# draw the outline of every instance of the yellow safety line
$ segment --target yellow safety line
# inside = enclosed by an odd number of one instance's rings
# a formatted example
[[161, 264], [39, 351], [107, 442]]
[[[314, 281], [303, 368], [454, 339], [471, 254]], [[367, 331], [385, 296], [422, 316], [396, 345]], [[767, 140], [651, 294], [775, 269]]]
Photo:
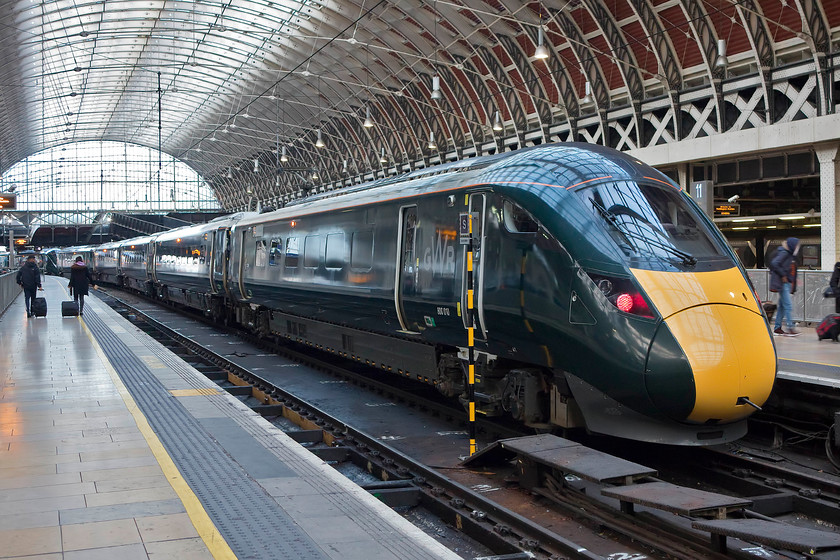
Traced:
[[213, 388], [200, 388], [196, 389], [184, 389], [170, 390], [169, 393], [176, 397], [197, 396], [208, 396], [217, 395], [221, 392]]
[[125, 386], [99, 344], [90, 331], [83, 320], [81, 324], [105, 366], [120, 395], [134, 419], [138, 428], [146, 441], [163, 472], [173, 489], [179, 497], [192, 523], [213, 557], [217, 560], [237, 560], [236, 556], [214, 524], [198, 499], [184, 479], [177, 467], [152, 429], [144, 415]]
[[825, 363], [806, 360], [802, 360], [790, 358], [785, 358], [779, 357], [778, 360], [782, 360], [795, 362], [807, 364], [818, 365], [837, 368], [840, 367], [840, 365], [836, 364]]

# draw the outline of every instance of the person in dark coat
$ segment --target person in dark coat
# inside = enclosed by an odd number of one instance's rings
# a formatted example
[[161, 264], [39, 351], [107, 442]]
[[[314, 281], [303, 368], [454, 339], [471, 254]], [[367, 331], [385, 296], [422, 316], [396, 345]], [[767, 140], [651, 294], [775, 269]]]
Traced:
[[79, 305], [79, 315], [83, 315], [84, 302], [84, 298], [89, 292], [89, 287], [92, 282], [92, 278], [90, 272], [81, 256], [78, 256], [70, 269], [70, 276], [69, 287], [76, 303]]
[[829, 286], [834, 290], [835, 296], [835, 313], [840, 314], [840, 262], [835, 263], [833, 272], [831, 277]]
[[[791, 318], [792, 308], [791, 295], [796, 291], [796, 279], [797, 271], [796, 258], [799, 248], [799, 238], [789, 237], [777, 251], [770, 264], [770, 292], [779, 292], [779, 299], [774, 331], [774, 335], [793, 336], [800, 335], [795, 329]], [[787, 323], [788, 331], [782, 330], [782, 321]]]
[[37, 290], [43, 289], [41, 283], [41, 273], [36, 263], [35, 255], [29, 255], [17, 273], [16, 280], [17, 284], [23, 288], [27, 317], [32, 317], [31, 302], [37, 295]]

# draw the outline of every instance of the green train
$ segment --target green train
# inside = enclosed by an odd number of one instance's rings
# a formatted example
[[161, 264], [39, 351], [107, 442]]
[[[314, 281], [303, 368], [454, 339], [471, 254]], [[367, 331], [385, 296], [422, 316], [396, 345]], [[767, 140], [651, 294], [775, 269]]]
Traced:
[[477, 357], [475, 394], [477, 414], [510, 417], [539, 429], [576, 428], [637, 440], [683, 445], [709, 445], [735, 440], [746, 432], [746, 418], [769, 397], [776, 375], [776, 355], [771, 333], [748, 277], [724, 238], [689, 196], [662, 174], [626, 154], [590, 144], [563, 143], [542, 146], [455, 162], [360, 186], [313, 195], [275, 211], [259, 214], [240, 214], [146, 238], [126, 241], [103, 248], [103, 276], [163, 300], [197, 308], [218, 320], [239, 323], [264, 336], [292, 340], [434, 386], [445, 396], [465, 400], [469, 301], [474, 301], [474, 350]]

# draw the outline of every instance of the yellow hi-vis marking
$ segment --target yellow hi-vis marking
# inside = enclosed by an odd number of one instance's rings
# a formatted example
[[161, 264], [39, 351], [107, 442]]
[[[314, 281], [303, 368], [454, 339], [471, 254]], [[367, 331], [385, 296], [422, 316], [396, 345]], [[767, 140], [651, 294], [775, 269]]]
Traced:
[[473, 308], [473, 300], [474, 290], [470, 289], [467, 292], [467, 299], [468, 309], [472, 310]]
[[469, 374], [468, 375], [468, 382], [470, 385], [474, 385], [475, 381], [475, 365], [473, 364], [469, 364], [468, 369]]
[[476, 441], [475, 439], [470, 439], [470, 455], [471, 455], [475, 454], [477, 450]]
[[475, 403], [470, 401], [469, 406], [469, 421], [474, 422], [476, 418], [475, 413]]
[[474, 344], [474, 327], [468, 327], [468, 346], [473, 348]]
[[469, 272], [473, 271], [473, 252], [468, 250], [467, 255], [467, 271], [470, 271]]
[[109, 374], [122, 399], [151, 450], [166, 478], [182, 502], [193, 525], [209, 551], [216, 560], [237, 560], [236, 556], [214, 524], [198, 499], [185, 480], [146, 419], [98, 343], [82, 320], [83, 328]]

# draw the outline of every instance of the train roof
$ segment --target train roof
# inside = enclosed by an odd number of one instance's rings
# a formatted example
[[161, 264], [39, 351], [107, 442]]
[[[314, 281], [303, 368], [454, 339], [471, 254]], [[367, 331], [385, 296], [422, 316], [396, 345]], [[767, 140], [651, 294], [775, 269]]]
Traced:
[[575, 190], [605, 181], [641, 181], [647, 179], [677, 187], [671, 180], [655, 169], [635, 158], [611, 148], [585, 143], [555, 143], [487, 156], [478, 157], [415, 171], [398, 176], [310, 196], [271, 212], [242, 219], [239, 225], [246, 226], [272, 220], [352, 206], [372, 204], [384, 200], [457, 189], [480, 184], [501, 184], [510, 189], [531, 190], [535, 188], [560, 188], [566, 190]]
[[230, 215], [218, 217], [206, 223], [185, 226], [160, 233], [154, 236], [156, 242], [168, 241], [184, 237], [190, 237], [212, 231], [229, 224], [232, 225], [242, 219], [252, 216], [259, 215], [254, 212], [239, 212]]

